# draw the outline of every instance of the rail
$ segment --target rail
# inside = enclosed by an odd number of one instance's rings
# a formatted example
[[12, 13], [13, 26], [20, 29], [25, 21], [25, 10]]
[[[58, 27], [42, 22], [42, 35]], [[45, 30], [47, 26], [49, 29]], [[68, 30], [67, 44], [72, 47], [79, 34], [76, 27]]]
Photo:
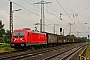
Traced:
[[[22, 52], [24, 51], [20, 52], [19, 52], [7, 54], [4, 55], [4, 54], [0, 56], [0, 60], [7, 60], [5, 59], [12, 60], [20, 60], [18, 59], [26, 60], [24, 59], [33, 60], [37, 60], [38, 57], [38, 60], [42, 60], [50, 56], [51, 56], [51, 51], [53, 55], [56, 54], [56, 55], [60, 52], [61, 53], [62, 52], [63, 54], [64, 51], [60, 49], [62, 48], [66, 48], [64, 49], [69, 51], [70, 50], [66, 47], [68, 46], [72, 49], [74, 47], [81, 46], [83, 44], [79, 43], [81, 44], [76, 44], [75, 46], [75, 43], [72, 47], [72, 44], [70, 45], [71, 44], [59, 46], [55, 47], [45, 48], [34, 51], [30, 52]], [[47, 54], [48, 52], [48, 56]], [[58, 53], [57, 54], [57, 52], [58, 52]], [[34, 57], [34, 58], [33, 59], [33, 57]], [[53, 57], [52, 56], [52, 58], [53, 58]]]
[[85, 57], [86, 55], [87, 45], [84, 50], [83, 50], [79, 56], [79, 60], [88, 60], [90, 59]]
[[72, 48], [62, 52], [49, 57], [42, 60], [52, 60], [56, 59], [57, 60], [57, 59], [62, 60], [71, 60], [73, 56], [85, 46], [86, 45], [79, 45], [79, 46]]

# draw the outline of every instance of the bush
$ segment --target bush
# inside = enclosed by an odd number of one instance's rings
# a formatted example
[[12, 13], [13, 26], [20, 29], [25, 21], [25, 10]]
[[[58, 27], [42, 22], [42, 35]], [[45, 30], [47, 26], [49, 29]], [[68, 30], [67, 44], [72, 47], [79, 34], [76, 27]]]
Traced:
[[14, 48], [12, 48], [11, 49], [10, 44], [0, 44], [0, 53], [3, 52], [7, 52], [14, 51]]
[[2, 38], [0, 38], [0, 43], [4, 43], [4, 39]]
[[1, 43], [0, 48], [9, 47], [10, 47], [10, 44], [2, 44]]

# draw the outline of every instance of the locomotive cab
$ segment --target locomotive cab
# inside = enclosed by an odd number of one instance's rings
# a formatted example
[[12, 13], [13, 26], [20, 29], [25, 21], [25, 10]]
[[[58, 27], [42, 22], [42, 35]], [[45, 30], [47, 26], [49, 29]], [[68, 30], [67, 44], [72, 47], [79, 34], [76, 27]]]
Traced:
[[25, 30], [14, 30], [14, 32], [12, 34], [12, 46], [25, 46], [25, 43], [27, 39], [26, 40], [27, 36], [27, 33], [29, 33]]

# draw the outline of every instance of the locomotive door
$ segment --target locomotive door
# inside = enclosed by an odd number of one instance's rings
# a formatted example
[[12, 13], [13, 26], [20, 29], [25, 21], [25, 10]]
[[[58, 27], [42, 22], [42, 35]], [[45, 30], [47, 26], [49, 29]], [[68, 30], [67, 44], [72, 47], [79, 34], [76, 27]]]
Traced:
[[28, 32], [27, 39], [27, 41], [31, 42], [30, 41], [30, 32]]

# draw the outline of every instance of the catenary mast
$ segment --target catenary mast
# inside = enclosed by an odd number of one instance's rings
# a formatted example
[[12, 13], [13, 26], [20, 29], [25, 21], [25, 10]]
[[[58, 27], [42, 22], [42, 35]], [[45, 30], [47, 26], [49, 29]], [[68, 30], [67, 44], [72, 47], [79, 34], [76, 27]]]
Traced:
[[41, 13], [40, 26], [40, 32], [45, 32], [45, 20], [44, 9], [44, 5], [52, 2], [46, 2], [43, 0], [42, 0], [39, 2], [33, 4], [41, 4]]

